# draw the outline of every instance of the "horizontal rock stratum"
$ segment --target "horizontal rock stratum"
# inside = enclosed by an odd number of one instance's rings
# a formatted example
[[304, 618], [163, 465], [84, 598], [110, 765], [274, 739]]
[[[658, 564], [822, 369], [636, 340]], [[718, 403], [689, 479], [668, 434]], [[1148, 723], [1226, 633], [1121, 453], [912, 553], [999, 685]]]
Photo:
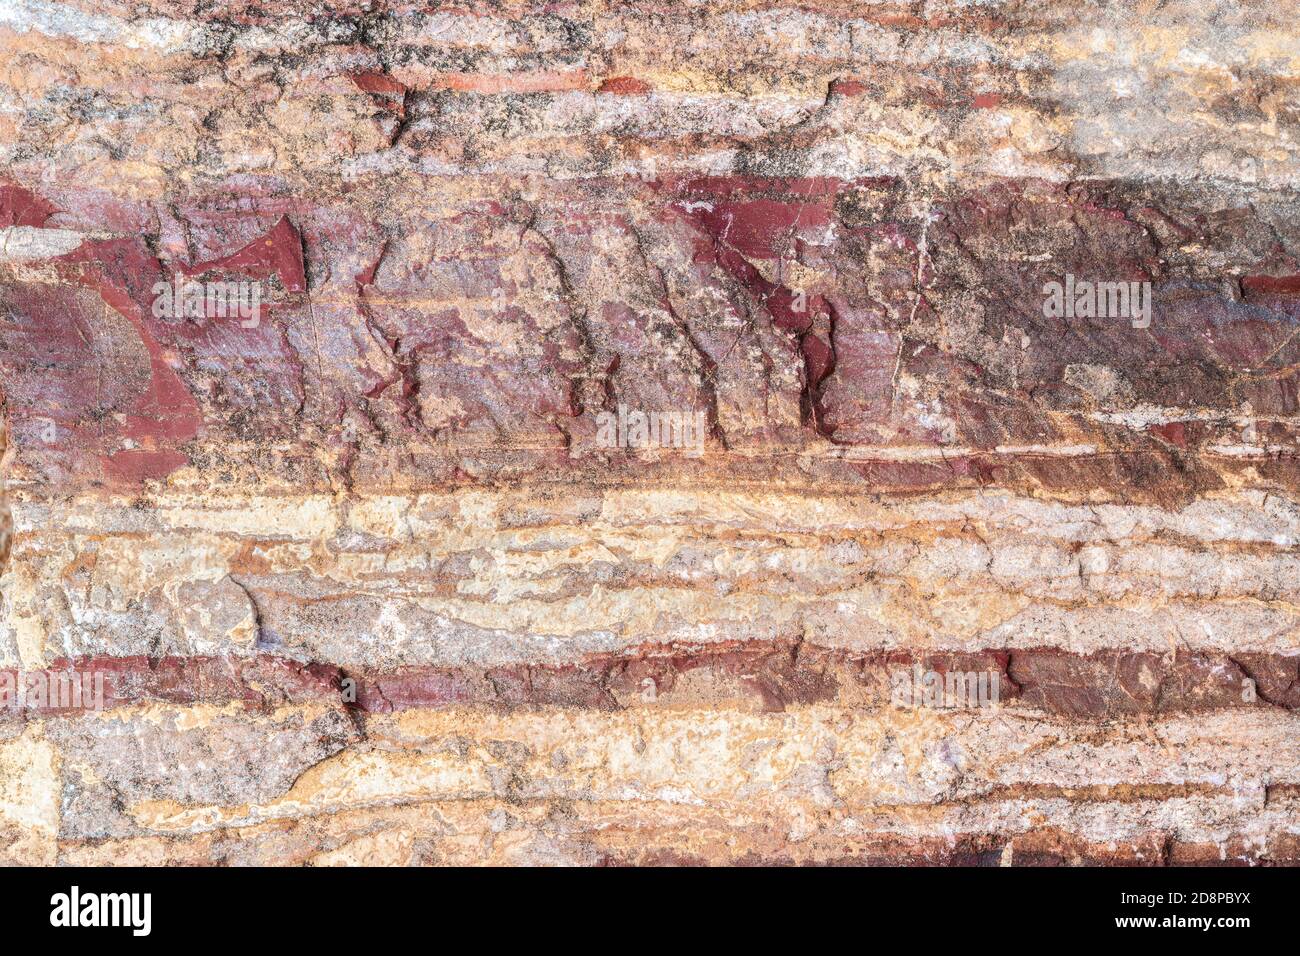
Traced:
[[5, 0], [0, 9], [0, 347], [4, 477], [0, 537], [0, 862], [37, 864], [1300, 863], [1300, 31], [1283, 0], [1063, 4], [1060, 0], [572, 3]]

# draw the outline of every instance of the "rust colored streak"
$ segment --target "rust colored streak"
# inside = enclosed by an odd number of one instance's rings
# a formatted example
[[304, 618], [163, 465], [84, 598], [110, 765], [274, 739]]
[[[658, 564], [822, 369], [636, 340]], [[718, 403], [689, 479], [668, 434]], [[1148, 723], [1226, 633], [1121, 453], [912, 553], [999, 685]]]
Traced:
[[306, 281], [302, 237], [287, 216], [283, 216], [269, 232], [230, 255], [214, 260], [193, 265], [182, 270], [188, 275], [201, 275], [210, 271], [229, 271], [264, 278], [277, 274], [285, 289], [290, 292], [306, 291]]

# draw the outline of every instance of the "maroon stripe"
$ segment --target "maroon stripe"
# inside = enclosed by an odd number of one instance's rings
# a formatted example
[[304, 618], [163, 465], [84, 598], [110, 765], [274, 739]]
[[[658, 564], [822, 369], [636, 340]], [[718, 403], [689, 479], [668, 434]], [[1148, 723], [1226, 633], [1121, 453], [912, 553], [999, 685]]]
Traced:
[[[239, 215], [211, 216], [213, 197], [195, 193], [176, 202], [201, 263], [181, 270], [255, 279], [279, 276], [258, 327], [239, 330], [240, 350], [228, 348], [229, 318], [176, 322], [152, 314], [154, 284], [174, 272], [155, 253], [158, 236], [141, 232], [160, 217], [143, 202], [119, 223], [105, 212], [60, 223], [122, 234], [48, 261], [61, 284], [7, 281], [8, 340], [0, 358], [17, 466], [59, 491], [138, 487], [191, 461], [213, 474], [257, 472], [267, 483], [325, 492], [343, 480], [356, 490], [402, 487], [450, 487], [519, 478], [579, 485], [756, 481], [898, 493], [987, 486], [1070, 497], [1087, 488], [1121, 501], [1173, 505], [1230, 485], [1300, 489], [1300, 445], [1286, 420], [1294, 415], [1296, 267], [1280, 252], [1245, 254], [1275, 245], [1275, 226], [1260, 213], [1238, 217], [1229, 243], [1211, 214], [1184, 208], [1178, 193], [1114, 183], [1056, 185], [1025, 179], [948, 190], [922, 218], [901, 179], [666, 176], [652, 184], [617, 178], [552, 183], [526, 216], [538, 225], [528, 248], [556, 275], [583, 271], [597, 224], [635, 197], [671, 244], [662, 253], [675, 270], [698, 272], [754, 329], [741, 339], [702, 317], [684, 323], [695, 348], [654, 366], [658, 407], [703, 410], [714, 428], [705, 456], [651, 462], [597, 442], [594, 414], [621, 401], [635, 406], [642, 369], [629, 358], [652, 344], [636, 318], [642, 301], [661, 301], [663, 275], [628, 273], [641, 288], [590, 312], [588, 328], [566, 330], [541, 366], [476, 339], [455, 307], [424, 313], [431, 287], [411, 248], [349, 226], [353, 212], [340, 198], [221, 196], [220, 206], [241, 202]], [[1085, 280], [1151, 282], [1152, 326], [1134, 329], [1130, 318], [1065, 318], [1045, 309], [1044, 289], [1068, 273]], [[445, 238], [447, 256], [474, 258], [487, 275], [507, 270], [512, 251], [494, 243], [524, 211], [512, 205], [466, 198]], [[498, 435], [490, 447], [477, 437], [429, 453], [417, 390], [436, 388], [466, 408], [453, 435]], [[1171, 403], [1218, 411], [1216, 421], [1161, 431], [1098, 420], [1091, 413]], [[817, 254], [827, 278], [807, 290], [755, 263], [785, 261], [798, 231], [836, 237]], [[931, 344], [942, 313], [984, 302], [1007, 317], [952, 353]], [[0, 199], [0, 218], [36, 222], [57, 203], [17, 182]], [[947, 426], [936, 426], [895, 394], [901, 375], [941, 390]], [[400, 351], [399, 376], [347, 331], [366, 310]], [[925, 460], [867, 460], [884, 433], [933, 453]], [[382, 442], [349, 433], [338, 408], [368, 408]], [[493, 355], [493, 375], [481, 383], [454, 359], [466, 347]], [[721, 398], [734, 407], [799, 409], [801, 416], [743, 419], [719, 413]], [[323, 275], [369, 276], [367, 283], [325, 283], [305, 300], [307, 262]], [[1112, 396], [1081, 372], [1100, 355], [1123, 395]], [[56, 191], [59, 217], [75, 217], [89, 199], [73, 189]], [[1024, 351], [1015, 366], [974, 360], [1009, 341]], [[1213, 445], [1244, 443], [1272, 449], [1240, 460], [1211, 453]], [[761, 386], [741, 357], [759, 347], [774, 372]], [[1023, 235], [1035, 235], [1043, 250], [1032, 262], [1006, 258]], [[83, 385], [89, 367], [116, 370], [93, 402]], [[1253, 370], [1248, 423], [1235, 396], [1241, 369]], [[319, 335], [332, 344], [305, 362], [292, 343]], [[421, 223], [415, 212], [392, 212], [383, 228], [408, 232]], [[333, 476], [317, 454], [322, 440], [347, 453]], [[361, 72], [365, 87], [396, 92], [403, 81]], [[514, 293], [502, 302], [521, 323], [534, 306]], [[698, 384], [702, 368], [729, 383], [721, 397]], [[257, 384], [213, 392], [210, 380], [244, 381], [255, 366]], [[1059, 456], [998, 450], [1042, 445], [1071, 449]], [[480, 295], [475, 279], [447, 277], [467, 299]], [[1211, 262], [1216, 273], [1245, 275], [1237, 284], [1203, 278]], [[52, 448], [40, 439], [47, 420], [62, 436]], [[1195, 246], [1206, 251], [1190, 262], [1168, 250]], [[840, 461], [827, 453], [826, 438], [853, 456]], [[315, 388], [338, 401], [305, 402]], [[104, 329], [95, 337], [70, 334], [76, 327]], [[266, 441], [283, 448], [263, 462]]]
[[[779, 711], [791, 705], [822, 703], [869, 708], [900, 703], [899, 690], [907, 692], [902, 706], [975, 707], [979, 674], [990, 691], [995, 676], [999, 703], [1073, 717], [1099, 718], [1137, 714], [1164, 714], [1256, 706], [1300, 707], [1300, 657], [1277, 654], [1157, 653], [1112, 651], [1081, 655], [1048, 648], [917, 654], [902, 652], [854, 653], [801, 644], [731, 643], [701, 646], [643, 646], [622, 654], [597, 655], [570, 666], [516, 664], [491, 668], [411, 666], [381, 672], [323, 663], [301, 663], [267, 654], [253, 657], [91, 657], [57, 661], [51, 668], [27, 674], [0, 670], [6, 695], [0, 713], [56, 714], [95, 706], [69, 707], [31, 695], [20, 705], [12, 691], [20, 678], [51, 689], [59, 676], [82, 679], [84, 688], [93, 687], [94, 674], [102, 675], [104, 708], [151, 700], [179, 704], [240, 702], [259, 708], [306, 702], [338, 702], [371, 713], [465, 705], [507, 709], [552, 706], [608, 710], [668, 704], [705, 706], [730, 701], [758, 710]], [[927, 688], [941, 687], [945, 696], [926, 698]], [[952, 698], [953, 687], [970, 695], [960, 700]]]
[[1010, 837], [991, 833], [969, 833], [946, 837], [917, 838], [891, 834], [869, 834], [849, 840], [838, 834], [833, 844], [815, 838], [799, 848], [768, 848], [758, 838], [742, 842], [730, 836], [732, 844], [707, 844], [694, 851], [682, 851], [666, 841], [656, 842], [650, 834], [628, 833], [629, 848], [604, 852], [600, 860], [605, 865], [712, 865], [722, 861], [737, 865], [793, 865], [812, 862], [827, 865], [961, 866], [1045, 866], [1294, 865], [1300, 861], [1300, 839], [1288, 834], [1274, 834], [1263, 843], [1242, 837], [1229, 838], [1223, 845], [1182, 842], [1166, 832], [1154, 831], [1132, 839], [1095, 842], [1057, 828], [1047, 827]]

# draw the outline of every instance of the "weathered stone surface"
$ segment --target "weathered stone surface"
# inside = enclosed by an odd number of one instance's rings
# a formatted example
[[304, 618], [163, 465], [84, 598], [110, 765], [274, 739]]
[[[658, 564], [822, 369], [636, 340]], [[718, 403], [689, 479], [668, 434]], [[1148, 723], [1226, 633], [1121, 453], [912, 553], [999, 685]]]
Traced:
[[[1292, 8], [1276, 0], [1067, 5], [1055, 0], [666, 4], [325, 2], [10, 0], [0, 17], [0, 863], [184, 864], [1300, 864], [1300, 216], [1300, 52]], [[1149, 283], [1149, 315], [1048, 309], [1050, 283]], [[628, 443], [628, 410], [701, 423], [691, 442]], [[94, 707], [50, 692], [81, 674], [103, 679]], [[159, 306], [189, 281], [208, 291], [195, 310]], [[255, 288], [255, 315], [217, 295]]]

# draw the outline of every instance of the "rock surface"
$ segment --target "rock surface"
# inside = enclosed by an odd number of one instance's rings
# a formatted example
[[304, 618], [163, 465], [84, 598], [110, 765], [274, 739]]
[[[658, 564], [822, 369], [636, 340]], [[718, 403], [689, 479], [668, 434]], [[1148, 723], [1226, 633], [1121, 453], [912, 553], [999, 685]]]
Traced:
[[[0, 6], [0, 381], [5, 489], [0, 510], [0, 691], [87, 673], [103, 681], [95, 707], [30, 692], [0, 705], [0, 862], [77, 864], [1300, 863], [1300, 34], [1283, 0], [1061, 4], [1060, 0], [593, 3], [481, 3], [12, 0]], [[1048, 308], [1051, 282], [1148, 289], [1150, 313]], [[257, 290], [256, 309], [159, 307], [188, 286]], [[628, 416], [653, 411], [686, 428], [639, 445]], [[960, 676], [979, 676], [997, 699], [951, 698]]]

